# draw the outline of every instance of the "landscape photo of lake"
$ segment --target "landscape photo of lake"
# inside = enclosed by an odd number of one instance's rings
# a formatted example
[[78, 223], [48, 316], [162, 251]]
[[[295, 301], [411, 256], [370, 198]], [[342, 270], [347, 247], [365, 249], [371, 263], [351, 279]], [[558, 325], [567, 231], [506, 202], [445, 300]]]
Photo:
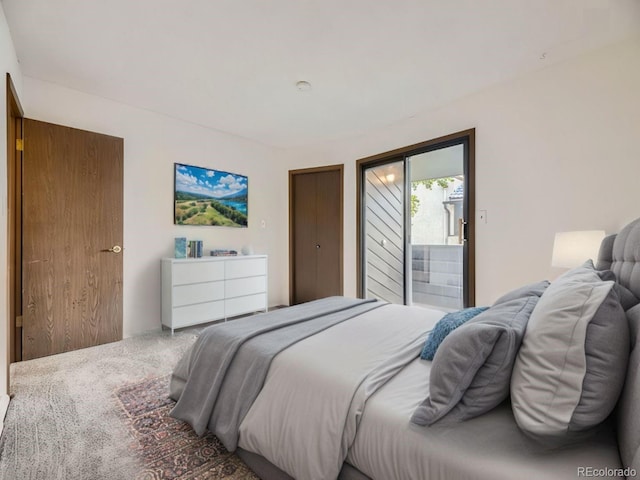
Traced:
[[183, 164], [175, 163], [174, 216], [174, 223], [180, 225], [203, 225], [216, 226], [247, 227], [248, 205], [248, 178], [242, 175]]

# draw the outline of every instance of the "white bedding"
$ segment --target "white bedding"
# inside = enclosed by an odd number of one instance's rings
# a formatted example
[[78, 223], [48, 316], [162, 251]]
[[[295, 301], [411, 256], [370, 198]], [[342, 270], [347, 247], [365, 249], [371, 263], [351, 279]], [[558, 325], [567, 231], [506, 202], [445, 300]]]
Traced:
[[[610, 430], [603, 430], [596, 438], [573, 447], [553, 450], [543, 447], [524, 436], [517, 427], [509, 404], [505, 403], [487, 414], [465, 422], [446, 424], [446, 419], [429, 427], [420, 427], [409, 422], [412, 413], [428, 392], [431, 362], [416, 359], [390, 381], [368, 400], [359, 426], [357, 435], [347, 457], [348, 462], [373, 479], [386, 480], [413, 480], [417, 479], [440, 480], [558, 480], [579, 478], [577, 466], [601, 468], [621, 468], [619, 456], [614, 436]], [[621, 478], [607, 475], [598, 478]]]
[[239, 447], [259, 454], [298, 480], [335, 479], [355, 437], [357, 425], [366, 401], [370, 396], [418, 356], [427, 334], [442, 316], [444, 312], [424, 308], [387, 305], [330, 328], [292, 346], [275, 357], [272, 363], [263, 388], [240, 427]]

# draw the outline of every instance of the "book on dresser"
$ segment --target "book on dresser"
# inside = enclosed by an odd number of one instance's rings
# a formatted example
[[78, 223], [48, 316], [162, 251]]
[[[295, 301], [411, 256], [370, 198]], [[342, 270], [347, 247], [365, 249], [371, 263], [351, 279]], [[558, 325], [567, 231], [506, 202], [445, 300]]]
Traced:
[[170, 328], [172, 333], [176, 329], [221, 320], [244, 314], [268, 310], [267, 278], [267, 255], [250, 255], [248, 256], [187, 258], [183, 259], [165, 258], [161, 259], [162, 295], [162, 325]]

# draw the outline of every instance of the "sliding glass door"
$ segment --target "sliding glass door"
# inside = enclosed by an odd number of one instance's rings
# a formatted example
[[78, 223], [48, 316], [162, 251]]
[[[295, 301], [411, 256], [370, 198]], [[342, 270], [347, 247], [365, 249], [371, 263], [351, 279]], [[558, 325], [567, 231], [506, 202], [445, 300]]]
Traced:
[[474, 225], [469, 213], [474, 211], [473, 188], [474, 159], [473, 150], [474, 130], [464, 132], [367, 159], [358, 161], [359, 221], [359, 265], [360, 295], [365, 298], [377, 298], [399, 304], [429, 306], [447, 310], [459, 309], [474, 304], [474, 240]]

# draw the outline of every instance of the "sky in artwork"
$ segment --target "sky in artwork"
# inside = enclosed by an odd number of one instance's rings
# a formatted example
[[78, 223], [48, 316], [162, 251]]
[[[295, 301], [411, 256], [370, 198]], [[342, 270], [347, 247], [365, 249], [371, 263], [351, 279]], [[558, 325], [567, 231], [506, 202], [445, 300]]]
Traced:
[[206, 195], [215, 198], [223, 198], [238, 195], [246, 194], [247, 188], [247, 177], [227, 172], [180, 164], [175, 163], [175, 183], [176, 191]]

